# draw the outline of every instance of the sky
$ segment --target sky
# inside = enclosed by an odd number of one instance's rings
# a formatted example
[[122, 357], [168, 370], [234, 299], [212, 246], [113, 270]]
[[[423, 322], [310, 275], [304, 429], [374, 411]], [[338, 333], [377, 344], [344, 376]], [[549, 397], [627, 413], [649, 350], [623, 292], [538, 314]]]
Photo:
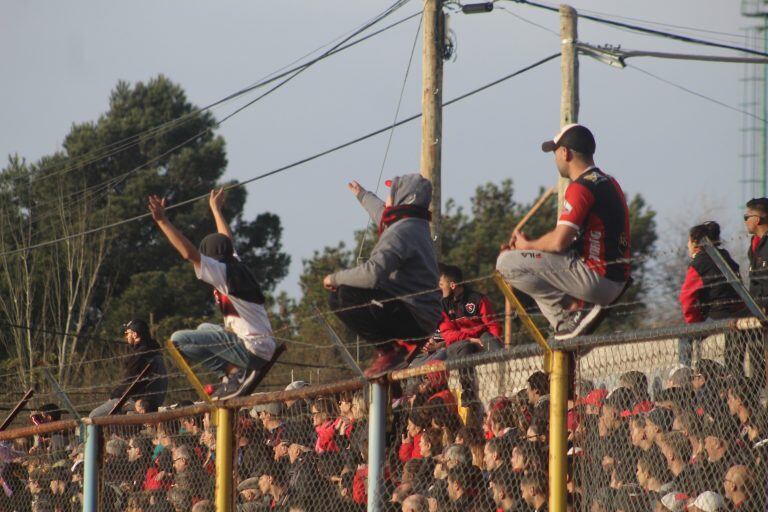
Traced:
[[[0, 4], [0, 58], [5, 70], [0, 85], [0, 155], [18, 154], [31, 161], [58, 150], [72, 123], [94, 120], [108, 108], [109, 93], [119, 80], [146, 81], [161, 73], [183, 86], [191, 103], [204, 106], [235, 91], [350, 32], [388, 7], [395, 0], [349, 0], [257, 2], [152, 1], [108, 2], [78, 0], [70, 2], [8, 0]], [[616, 69], [582, 55], [580, 59], [580, 121], [591, 128], [597, 139], [596, 163], [619, 180], [627, 195], [641, 194], [657, 213], [662, 245], [679, 240], [680, 227], [706, 220], [721, 220], [726, 240], [742, 235], [740, 213], [745, 195], [742, 184], [742, 114], [659, 81], [633, 68]], [[418, 17], [311, 68], [286, 86], [224, 123], [218, 131], [226, 140], [229, 164], [224, 179], [245, 180], [387, 125], [393, 121], [418, 25]], [[555, 60], [444, 110], [442, 197], [467, 206], [477, 186], [512, 178], [518, 202], [532, 202], [540, 189], [557, 182], [551, 155], [542, 154], [539, 144], [559, 131], [560, 61]], [[354, 178], [367, 188], [375, 190], [389, 137], [385, 134], [248, 186], [247, 218], [267, 210], [282, 217], [284, 249], [293, 257], [289, 275], [277, 288], [297, 297], [302, 259], [341, 240], [351, 241], [353, 232], [366, 226], [366, 215], [344, 185]], [[444, 101], [559, 51], [558, 14], [509, 1], [499, 1], [491, 14], [450, 14], [450, 24], [457, 46], [455, 59], [444, 63]], [[571, 3], [579, 12], [595, 12], [699, 29], [695, 31], [655, 24], [647, 26], [743, 46], [742, 29], [754, 22], [740, 15], [738, 3], [694, 0], [598, 1], [579, 0]], [[628, 63], [737, 109], [742, 100], [743, 65], [637, 58]], [[579, 39], [586, 43], [620, 45], [624, 48], [728, 56], [736, 53], [631, 33], [580, 19]], [[383, 177], [418, 171], [421, 127], [418, 121], [394, 130]], [[400, 118], [421, 111], [421, 36], [404, 88]], [[412, 0], [380, 26], [421, 10], [421, 1]], [[254, 95], [214, 110], [219, 119]], [[743, 239], [730, 244], [741, 257]]]

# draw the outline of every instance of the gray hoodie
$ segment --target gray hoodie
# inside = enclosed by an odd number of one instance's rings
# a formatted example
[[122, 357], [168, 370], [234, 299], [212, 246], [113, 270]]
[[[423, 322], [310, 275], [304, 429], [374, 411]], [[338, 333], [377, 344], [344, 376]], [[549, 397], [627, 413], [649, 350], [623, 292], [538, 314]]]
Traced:
[[[380, 289], [396, 297], [419, 293], [402, 299], [426, 333], [432, 333], [438, 326], [441, 316], [441, 293], [437, 290], [439, 275], [435, 252], [431, 239], [429, 224], [426, 220], [417, 218], [404, 218], [392, 224], [384, 230], [372, 251], [370, 259], [354, 268], [337, 272], [330, 277], [333, 286], [344, 285], [367, 289]], [[432, 183], [418, 174], [409, 174], [392, 179], [391, 192], [394, 206], [410, 204], [429, 208], [432, 191]], [[385, 206], [384, 202], [373, 193], [361, 190], [358, 199], [376, 224], [379, 225]]]

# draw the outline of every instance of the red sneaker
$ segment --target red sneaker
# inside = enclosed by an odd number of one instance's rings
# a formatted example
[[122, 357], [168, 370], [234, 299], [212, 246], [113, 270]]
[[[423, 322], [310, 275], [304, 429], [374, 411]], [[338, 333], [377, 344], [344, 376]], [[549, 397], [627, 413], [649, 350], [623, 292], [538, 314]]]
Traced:
[[396, 339], [395, 344], [400, 347], [406, 352], [405, 359], [407, 364], [410, 364], [416, 356], [420, 353], [421, 349], [427, 341], [425, 340], [411, 341], [397, 340]]
[[400, 346], [396, 346], [392, 348], [383, 350], [377, 350], [373, 362], [364, 371], [364, 376], [369, 379], [378, 378], [390, 371], [400, 369], [406, 367], [408, 363], [407, 359], [408, 352]]

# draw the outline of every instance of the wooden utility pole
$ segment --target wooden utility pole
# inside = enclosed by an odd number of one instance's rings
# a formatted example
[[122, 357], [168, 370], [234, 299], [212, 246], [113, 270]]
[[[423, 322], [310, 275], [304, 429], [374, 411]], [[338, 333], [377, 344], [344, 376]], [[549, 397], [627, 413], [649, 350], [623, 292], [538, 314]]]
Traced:
[[[578, 122], [579, 102], [578, 57], [575, 45], [578, 39], [577, 32], [577, 11], [569, 5], [561, 4], [559, 8], [560, 18], [561, 60], [561, 77], [562, 81], [561, 92], [560, 123], [561, 128], [565, 125]], [[570, 181], [566, 178], [560, 178], [558, 184], [558, 214], [561, 212], [565, 190]]]
[[422, 149], [420, 163], [420, 174], [430, 180], [433, 187], [432, 199], [430, 207], [432, 214], [431, 231], [435, 244], [436, 253], [440, 255], [441, 241], [439, 235], [441, 212], [441, 155], [442, 133], [442, 89], [445, 22], [442, 9], [444, 0], [424, 0], [423, 26], [422, 105]]

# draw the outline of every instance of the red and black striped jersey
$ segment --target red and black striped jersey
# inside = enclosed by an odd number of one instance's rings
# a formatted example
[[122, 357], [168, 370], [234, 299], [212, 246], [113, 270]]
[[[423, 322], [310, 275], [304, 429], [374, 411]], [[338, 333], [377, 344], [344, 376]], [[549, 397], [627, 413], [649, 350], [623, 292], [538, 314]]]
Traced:
[[568, 186], [565, 193], [562, 211], [558, 223], [567, 225], [577, 230], [578, 236], [574, 247], [590, 268], [602, 276], [617, 282], [626, 282], [630, 277], [630, 234], [628, 206], [622, 190], [617, 181], [595, 167], [591, 167]]

